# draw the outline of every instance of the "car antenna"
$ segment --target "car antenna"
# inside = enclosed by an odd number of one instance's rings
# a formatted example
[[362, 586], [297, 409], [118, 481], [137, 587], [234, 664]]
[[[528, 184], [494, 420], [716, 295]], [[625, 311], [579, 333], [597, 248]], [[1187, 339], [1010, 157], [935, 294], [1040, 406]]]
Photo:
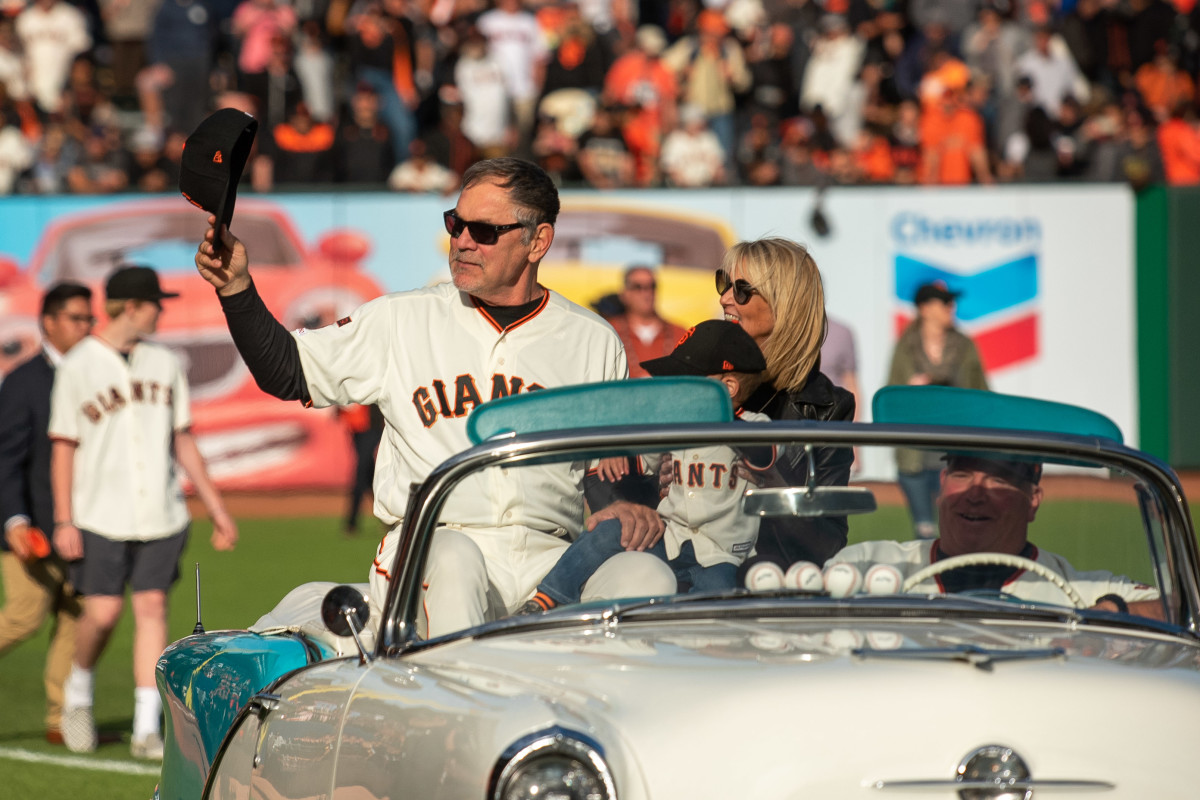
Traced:
[[205, 634], [205, 631], [201, 619], [201, 601], [200, 578], [200, 567], [199, 562], [195, 562], [195, 579], [196, 601], [196, 615], [197, 619], [191, 635]]

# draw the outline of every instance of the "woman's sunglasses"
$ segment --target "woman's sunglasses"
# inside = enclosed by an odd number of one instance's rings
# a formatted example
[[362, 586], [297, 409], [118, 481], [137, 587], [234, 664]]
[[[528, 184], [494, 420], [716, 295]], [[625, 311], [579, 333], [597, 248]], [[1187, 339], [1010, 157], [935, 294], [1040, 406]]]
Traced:
[[715, 274], [715, 284], [719, 295], [723, 295], [732, 288], [734, 301], [739, 305], [746, 305], [752, 296], [759, 293], [749, 282], [743, 279], [732, 280], [728, 272], [722, 269], [718, 269]]
[[452, 238], [458, 238], [462, 233], [464, 229], [469, 230], [472, 238], [477, 244], [486, 245], [495, 244], [502, 233], [524, 227], [520, 222], [502, 225], [495, 225], [483, 222], [462, 220], [454, 210], [444, 211], [444, 219], [445, 229]]

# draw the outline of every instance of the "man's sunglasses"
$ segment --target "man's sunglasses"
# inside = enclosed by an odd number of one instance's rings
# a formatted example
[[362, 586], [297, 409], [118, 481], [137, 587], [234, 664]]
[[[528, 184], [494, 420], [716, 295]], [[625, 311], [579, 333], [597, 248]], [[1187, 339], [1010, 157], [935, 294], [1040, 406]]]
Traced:
[[715, 274], [715, 284], [719, 295], [723, 295], [732, 288], [734, 301], [739, 305], [746, 305], [752, 296], [759, 293], [749, 282], [743, 279], [732, 280], [728, 272], [722, 269], [718, 269]]
[[73, 314], [60, 311], [59, 316], [63, 317], [71, 322], [92, 326], [98, 321], [95, 316], [84, 314]]
[[453, 209], [444, 212], [444, 219], [445, 229], [452, 238], [458, 238], [462, 233], [464, 229], [469, 230], [472, 238], [477, 244], [490, 245], [495, 244], [502, 233], [524, 227], [520, 222], [502, 225], [495, 225], [483, 222], [462, 220]]

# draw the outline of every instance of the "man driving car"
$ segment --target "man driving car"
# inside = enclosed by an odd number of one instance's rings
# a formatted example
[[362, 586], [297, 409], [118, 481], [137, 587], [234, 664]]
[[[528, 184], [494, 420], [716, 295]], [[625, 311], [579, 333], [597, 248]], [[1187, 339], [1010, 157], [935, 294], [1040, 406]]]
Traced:
[[[939, 538], [933, 540], [873, 541], [847, 546], [825, 564], [852, 563], [863, 575], [873, 564], [884, 563], [897, 567], [905, 579], [931, 564], [956, 556], [987, 553], [1014, 555], [1046, 567], [1079, 593], [1082, 607], [1162, 618], [1163, 613], [1157, 589], [1102, 570], [1078, 571], [1063, 556], [1041, 549], [1027, 539], [1029, 525], [1035, 518], [1043, 498], [1040, 462], [950, 453], [941, 475], [941, 488], [937, 503]], [[917, 593], [983, 591], [1003, 592], [1024, 600], [1062, 604], [1069, 601], [1064, 591], [1028, 566], [1001, 564], [980, 557], [979, 563], [953, 568], [924, 580], [911, 590]]]

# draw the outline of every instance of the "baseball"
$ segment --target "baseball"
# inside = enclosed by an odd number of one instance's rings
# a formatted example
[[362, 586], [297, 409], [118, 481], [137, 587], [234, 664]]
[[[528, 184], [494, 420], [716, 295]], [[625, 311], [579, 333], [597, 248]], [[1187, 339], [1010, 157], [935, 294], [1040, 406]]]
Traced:
[[891, 631], [871, 631], [866, 634], [867, 644], [876, 650], [895, 650], [900, 648], [903, 643], [903, 637], [898, 633]]
[[839, 599], [853, 595], [862, 588], [862, 576], [858, 569], [852, 564], [846, 563], [837, 563], [827, 567], [824, 572], [824, 585], [826, 590], [832, 598]]
[[791, 589], [797, 589], [805, 591], [819, 592], [824, 590], [824, 580], [820, 568], [814, 563], [807, 561], [798, 561], [790, 566], [784, 576], [784, 586]]
[[827, 633], [825, 637], [825, 646], [836, 652], [859, 649], [865, 644], [864, 634], [856, 630], [836, 629]]
[[746, 574], [745, 581], [746, 588], [755, 592], [769, 591], [782, 588], [784, 584], [784, 571], [777, 565], [770, 562], [759, 562], [750, 567]]
[[865, 574], [863, 584], [866, 592], [871, 595], [885, 595], [899, 593], [903, 584], [902, 576], [897, 568], [889, 564], [881, 564], [872, 565]]

